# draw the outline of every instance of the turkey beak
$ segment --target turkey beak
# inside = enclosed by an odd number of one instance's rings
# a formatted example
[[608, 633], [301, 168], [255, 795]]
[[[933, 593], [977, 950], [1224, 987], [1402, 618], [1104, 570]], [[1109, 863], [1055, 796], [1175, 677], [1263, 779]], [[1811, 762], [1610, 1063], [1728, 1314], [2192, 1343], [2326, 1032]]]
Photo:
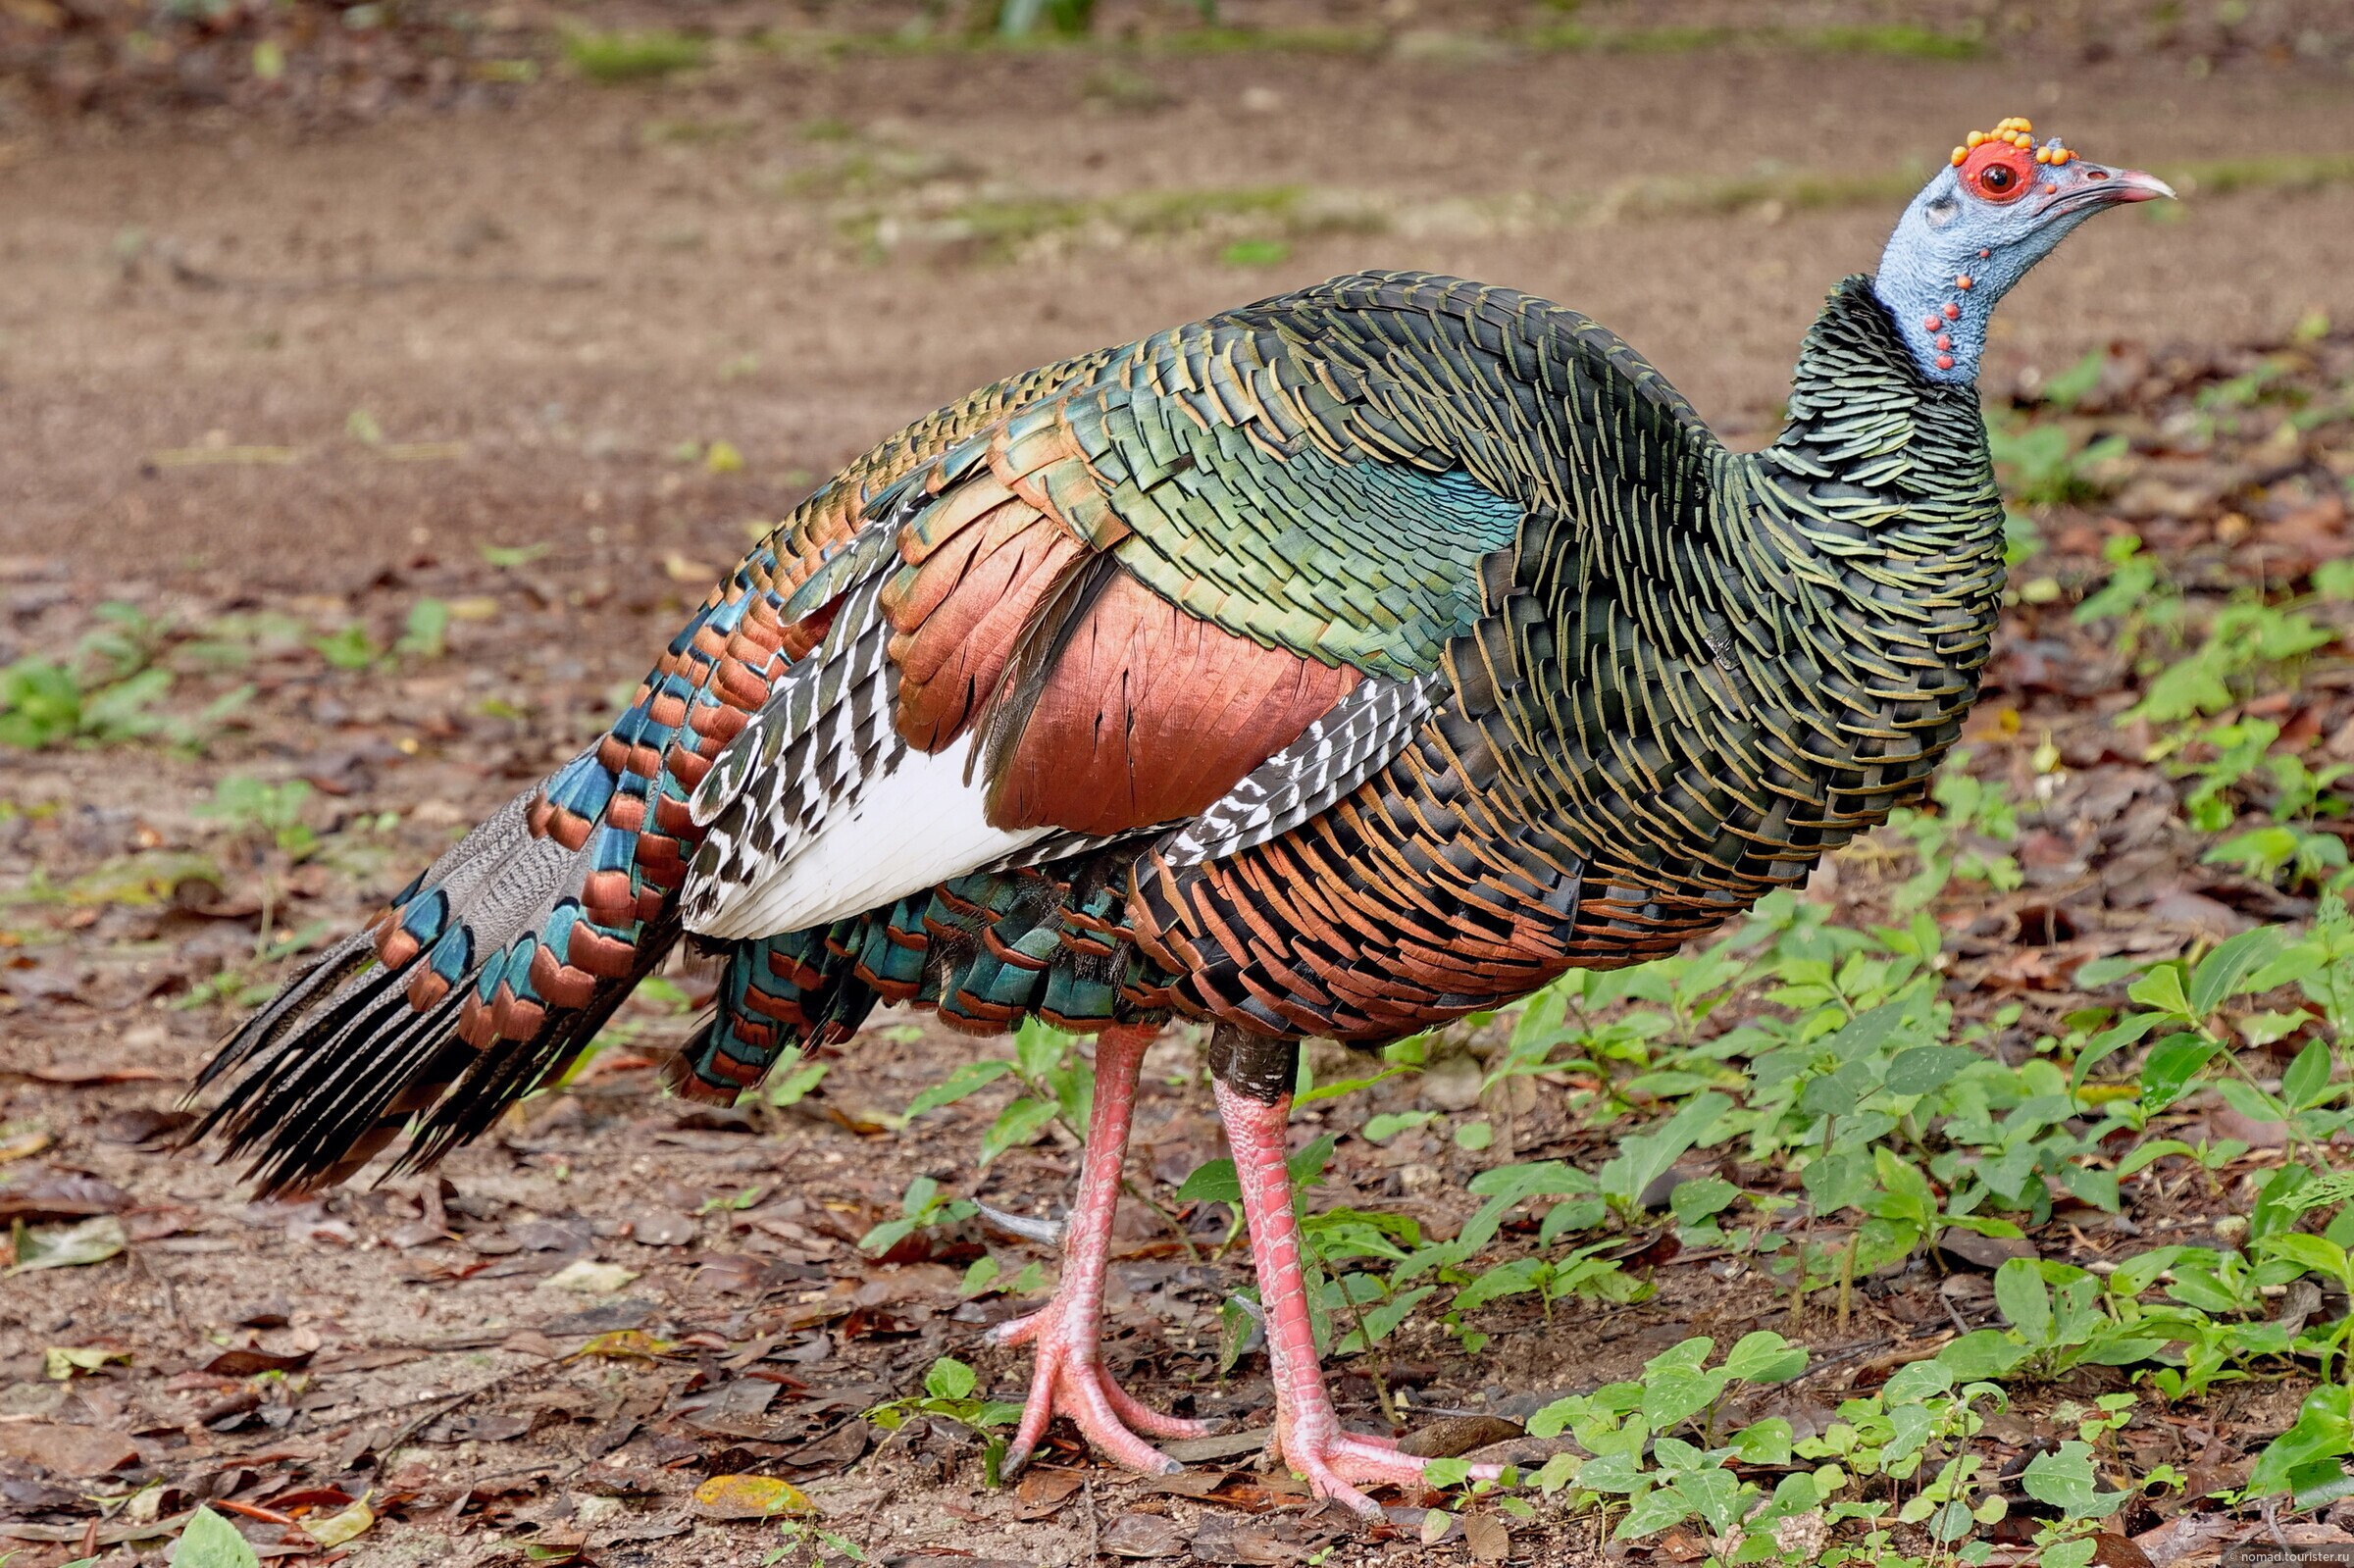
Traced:
[[2073, 159], [2071, 166], [2077, 171], [2075, 178], [2044, 201], [2041, 211], [2047, 216], [2081, 207], [2103, 207], [2162, 199], [2175, 199], [2176, 193], [2166, 181], [2146, 172], [2099, 165], [2086, 160]]

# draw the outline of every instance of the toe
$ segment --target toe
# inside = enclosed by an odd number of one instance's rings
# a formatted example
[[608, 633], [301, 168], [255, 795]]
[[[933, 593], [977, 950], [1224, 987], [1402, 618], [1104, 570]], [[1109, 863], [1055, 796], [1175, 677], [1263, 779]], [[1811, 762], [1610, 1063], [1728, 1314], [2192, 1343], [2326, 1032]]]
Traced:
[[1042, 1310], [1006, 1320], [991, 1328], [986, 1337], [990, 1342], [1002, 1346], [1018, 1346], [1038, 1338], [1048, 1313]]
[[1102, 1391], [1115, 1416], [1125, 1425], [1151, 1436], [1174, 1440], [1192, 1439], [1208, 1436], [1214, 1428], [1211, 1423], [1183, 1418], [1161, 1412], [1144, 1404], [1105, 1375], [1102, 1384]]

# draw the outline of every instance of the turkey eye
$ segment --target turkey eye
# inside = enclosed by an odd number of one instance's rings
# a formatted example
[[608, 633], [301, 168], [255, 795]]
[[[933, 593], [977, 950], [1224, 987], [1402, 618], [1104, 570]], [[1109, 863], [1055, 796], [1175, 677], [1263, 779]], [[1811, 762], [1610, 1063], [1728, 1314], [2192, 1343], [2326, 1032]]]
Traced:
[[1988, 193], [1999, 195], [2012, 189], [2017, 180], [2017, 176], [2007, 167], [1997, 164], [1988, 167], [1981, 174], [1979, 183]]

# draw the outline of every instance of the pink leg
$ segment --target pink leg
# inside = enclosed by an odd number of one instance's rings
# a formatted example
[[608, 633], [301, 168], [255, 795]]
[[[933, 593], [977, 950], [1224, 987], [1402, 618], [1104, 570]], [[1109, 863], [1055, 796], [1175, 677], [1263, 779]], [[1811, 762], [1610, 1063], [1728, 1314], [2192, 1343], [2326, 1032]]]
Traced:
[[[1276, 1442], [1286, 1462], [1307, 1481], [1315, 1495], [1336, 1498], [1361, 1513], [1378, 1514], [1379, 1508], [1351, 1483], [1420, 1485], [1425, 1461], [1399, 1453], [1393, 1441], [1349, 1434], [1342, 1429], [1321, 1375], [1301, 1263], [1299, 1233], [1291, 1195], [1285, 1137], [1290, 1095], [1268, 1105], [1215, 1081], [1212, 1087], [1235, 1160], [1264, 1313], [1277, 1402]], [[1500, 1473], [1497, 1467], [1483, 1465], [1474, 1473], [1489, 1479]]]
[[1143, 1058], [1156, 1028], [1123, 1028], [1104, 1031], [1099, 1037], [1096, 1058], [1097, 1082], [1078, 1190], [1068, 1221], [1061, 1277], [1052, 1299], [1038, 1312], [997, 1326], [991, 1337], [1003, 1345], [1035, 1342], [1037, 1356], [1030, 1395], [1002, 1470], [1009, 1476], [1027, 1460], [1054, 1414], [1067, 1415], [1087, 1438], [1116, 1461], [1141, 1472], [1166, 1474], [1183, 1468], [1136, 1433], [1173, 1439], [1205, 1436], [1209, 1426], [1151, 1411], [1118, 1387], [1100, 1365], [1101, 1301], [1121, 1174]]

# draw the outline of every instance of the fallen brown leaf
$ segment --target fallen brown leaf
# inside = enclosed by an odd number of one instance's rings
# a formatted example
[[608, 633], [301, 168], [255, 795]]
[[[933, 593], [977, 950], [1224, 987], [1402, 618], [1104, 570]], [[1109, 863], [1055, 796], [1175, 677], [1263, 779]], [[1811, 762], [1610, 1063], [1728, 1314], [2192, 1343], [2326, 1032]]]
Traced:
[[1102, 1533], [1099, 1542], [1101, 1551], [1123, 1558], [1144, 1559], [1172, 1556], [1184, 1550], [1187, 1544], [1186, 1534], [1175, 1521], [1158, 1515], [1131, 1513], [1118, 1516]]
[[1506, 1562], [1511, 1556], [1511, 1543], [1509, 1529], [1500, 1519], [1488, 1514], [1464, 1515], [1461, 1521], [1465, 1541], [1474, 1558], [1484, 1562]]
[[0, 1453], [34, 1464], [56, 1475], [75, 1478], [96, 1477], [137, 1461], [137, 1449], [128, 1435], [93, 1427], [59, 1423], [33, 1422], [29, 1423], [0, 1423]]

